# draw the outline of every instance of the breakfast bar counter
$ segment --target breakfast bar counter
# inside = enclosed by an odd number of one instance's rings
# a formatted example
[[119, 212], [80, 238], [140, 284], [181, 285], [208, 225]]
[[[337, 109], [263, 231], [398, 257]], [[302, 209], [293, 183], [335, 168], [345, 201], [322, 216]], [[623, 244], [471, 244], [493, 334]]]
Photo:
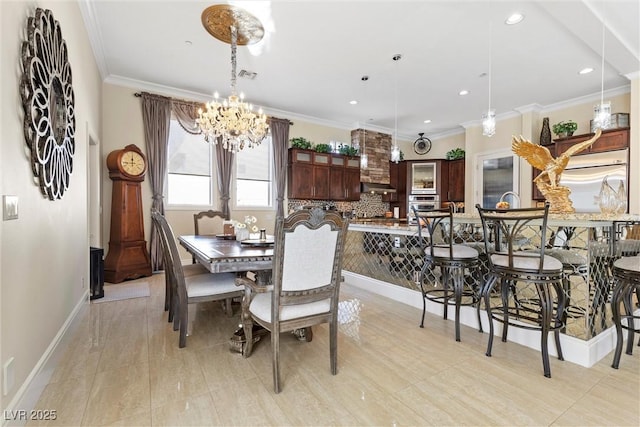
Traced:
[[[586, 341], [596, 338], [612, 326], [610, 308], [608, 303], [613, 279], [611, 269], [613, 262], [621, 256], [630, 256], [640, 253], [640, 215], [605, 216], [598, 214], [553, 214], [549, 216], [546, 247], [549, 254], [560, 259], [565, 267], [565, 290], [571, 301], [566, 310], [566, 327], [563, 333], [568, 336]], [[423, 263], [423, 257], [419, 245], [417, 227], [403, 222], [382, 219], [374, 221], [355, 220], [350, 225], [346, 240], [343, 267], [347, 276], [351, 274], [374, 291], [417, 307], [422, 307], [422, 297], [419, 290], [418, 275]], [[454, 232], [456, 243], [468, 245], [478, 250], [482, 262], [487, 265], [480, 219], [477, 214], [454, 214]], [[523, 231], [523, 248], [540, 246], [541, 242], [535, 240], [540, 231], [532, 228], [529, 233]], [[437, 272], [432, 274], [428, 286], [437, 285]], [[432, 307], [436, 313], [442, 308]]]

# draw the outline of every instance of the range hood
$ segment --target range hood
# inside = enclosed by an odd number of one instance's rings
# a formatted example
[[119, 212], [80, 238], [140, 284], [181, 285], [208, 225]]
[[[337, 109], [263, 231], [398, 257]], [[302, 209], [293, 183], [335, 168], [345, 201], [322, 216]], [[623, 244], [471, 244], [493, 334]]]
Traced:
[[389, 184], [385, 184], [366, 182], [361, 182], [361, 193], [374, 193], [379, 194], [392, 193], [396, 193], [396, 189]]

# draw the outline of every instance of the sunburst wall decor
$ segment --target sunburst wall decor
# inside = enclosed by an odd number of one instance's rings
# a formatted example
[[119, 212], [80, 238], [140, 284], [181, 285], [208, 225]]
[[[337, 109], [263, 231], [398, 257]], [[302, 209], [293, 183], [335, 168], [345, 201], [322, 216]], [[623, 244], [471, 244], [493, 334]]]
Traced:
[[75, 127], [76, 123], [71, 68], [69, 63], [67, 46], [62, 34], [59, 22], [55, 20], [51, 11], [37, 8], [34, 16], [28, 18], [27, 29], [27, 40], [23, 42], [21, 55], [23, 72], [20, 88], [24, 112], [24, 128], [25, 140], [31, 152], [31, 164], [34, 176], [38, 179], [41, 192], [51, 200], [61, 199], [68, 188], [73, 166], [73, 158], [75, 150]]

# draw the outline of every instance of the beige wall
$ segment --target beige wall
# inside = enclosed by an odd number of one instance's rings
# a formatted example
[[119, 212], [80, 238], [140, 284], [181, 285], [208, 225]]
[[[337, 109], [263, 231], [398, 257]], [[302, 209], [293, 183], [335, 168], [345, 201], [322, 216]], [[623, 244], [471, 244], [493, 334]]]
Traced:
[[[77, 2], [41, 1], [8, 2], [3, 0], [0, 4], [1, 26], [1, 75], [0, 178], [1, 194], [19, 196], [19, 219], [1, 222], [0, 281], [1, 321], [0, 350], [2, 366], [13, 356], [15, 384], [1, 402], [2, 409], [15, 405], [19, 390], [39, 365], [40, 360], [62, 330], [72, 314], [86, 300], [89, 270], [89, 246], [87, 212], [87, 158], [88, 154], [87, 127], [98, 133], [100, 128], [101, 81]], [[51, 201], [43, 197], [31, 171], [29, 155], [23, 136], [23, 115], [19, 89], [21, 73], [20, 52], [28, 17], [33, 16], [36, 6], [52, 10], [54, 16], [60, 23], [63, 36], [67, 44], [72, 71], [75, 100], [76, 125], [75, 152], [69, 189], [61, 200]]]

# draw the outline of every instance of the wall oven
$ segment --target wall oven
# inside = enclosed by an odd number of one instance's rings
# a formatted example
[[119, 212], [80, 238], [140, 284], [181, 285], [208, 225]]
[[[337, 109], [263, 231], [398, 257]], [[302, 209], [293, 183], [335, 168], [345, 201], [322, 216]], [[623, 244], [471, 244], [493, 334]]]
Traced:
[[417, 223], [417, 221], [413, 212], [414, 207], [418, 210], [432, 210], [440, 208], [440, 203], [439, 196], [434, 194], [433, 195], [421, 194], [411, 194], [408, 198], [408, 211], [407, 215], [409, 224], [413, 225]]

